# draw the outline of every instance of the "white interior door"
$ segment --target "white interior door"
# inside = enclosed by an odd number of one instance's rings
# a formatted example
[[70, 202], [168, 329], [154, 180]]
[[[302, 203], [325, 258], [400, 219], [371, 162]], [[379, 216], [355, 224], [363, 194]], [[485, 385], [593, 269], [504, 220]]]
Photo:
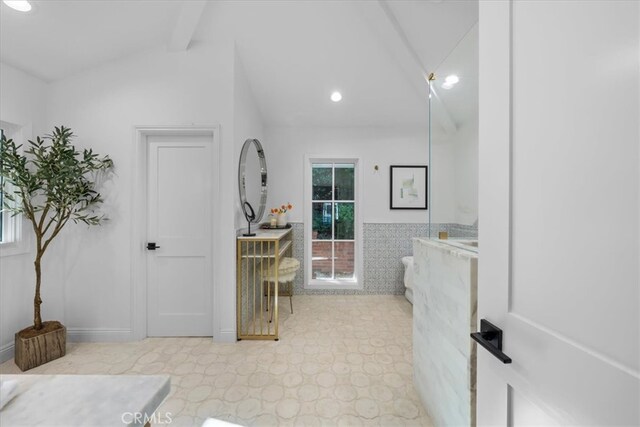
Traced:
[[503, 350], [514, 362], [505, 365], [483, 348], [478, 347], [477, 418], [479, 425], [640, 425], [640, 271], [640, 213], [639, 100], [640, 94], [639, 1], [588, 1], [548, 1], [480, 2], [480, 207], [479, 318], [485, 318], [503, 330]]
[[[148, 236], [147, 289], [147, 336], [213, 336], [212, 297], [213, 269], [212, 264], [212, 222], [213, 174], [212, 141], [210, 136], [148, 136], [148, 205], [147, 212]], [[153, 244], [158, 247], [154, 251]]]

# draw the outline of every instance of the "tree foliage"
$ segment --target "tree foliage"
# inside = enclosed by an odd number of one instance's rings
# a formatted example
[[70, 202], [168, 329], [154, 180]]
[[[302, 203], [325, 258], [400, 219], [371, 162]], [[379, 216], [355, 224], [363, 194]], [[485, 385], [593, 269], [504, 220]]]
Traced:
[[36, 295], [34, 301], [34, 329], [41, 329], [40, 306], [41, 258], [53, 240], [70, 220], [76, 223], [80, 222], [90, 225], [99, 225], [105, 217], [95, 213], [96, 208], [103, 202], [100, 194], [95, 189], [95, 180], [97, 172], [110, 170], [113, 166], [113, 161], [107, 156], [101, 157], [90, 149], [78, 151], [71, 141], [74, 136], [71, 129], [60, 126], [43, 138], [37, 137], [35, 141], [29, 141], [25, 150], [3, 134], [0, 146], [0, 174], [3, 178], [3, 209], [15, 215], [22, 214], [31, 223], [36, 239], [36, 258], [34, 263], [36, 271]]

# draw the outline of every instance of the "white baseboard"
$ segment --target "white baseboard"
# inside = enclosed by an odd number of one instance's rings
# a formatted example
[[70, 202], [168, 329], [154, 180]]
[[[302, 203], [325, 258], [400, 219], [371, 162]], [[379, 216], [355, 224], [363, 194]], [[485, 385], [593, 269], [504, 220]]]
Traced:
[[[140, 341], [135, 336], [132, 330], [128, 329], [110, 329], [88, 328], [67, 328], [67, 342], [123, 342]], [[14, 357], [14, 343], [10, 342], [0, 347], [0, 364]], [[215, 337], [214, 341], [228, 343], [237, 342], [236, 331], [222, 331]]]
[[0, 363], [2, 363], [13, 358], [14, 356], [14, 344], [15, 343], [11, 342], [0, 347]]
[[67, 342], [120, 342], [137, 341], [134, 336], [133, 331], [129, 329], [111, 329], [89, 328], [67, 328]]
[[230, 331], [219, 331], [217, 335], [216, 333], [214, 336], [214, 342], [221, 343], [232, 343], [237, 341], [237, 337], [235, 329]]
[[[67, 328], [67, 342], [121, 342], [136, 341], [131, 330], [127, 329], [103, 329], [81, 328]], [[2, 363], [13, 358], [14, 356], [14, 343], [11, 342], [4, 345], [0, 346], [0, 363]]]

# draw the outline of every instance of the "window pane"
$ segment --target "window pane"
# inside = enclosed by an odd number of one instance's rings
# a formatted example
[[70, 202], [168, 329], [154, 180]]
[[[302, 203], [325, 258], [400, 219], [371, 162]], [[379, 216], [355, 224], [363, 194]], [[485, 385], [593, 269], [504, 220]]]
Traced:
[[353, 240], [354, 238], [355, 210], [354, 203], [336, 203], [335, 214], [335, 240]]
[[335, 200], [354, 200], [354, 170], [355, 172], [354, 164], [335, 164]]
[[[3, 211], [4, 209], [3, 190], [4, 184], [3, 177], [0, 176], [0, 242], [4, 241], [3, 240], [4, 232], [4, 221], [5, 215]], [[0, 147], [2, 143], [2, 136], [4, 136], [4, 132], [1, 128], [0, 131]]]
[[312, 242], [312, 279], [332, 279], [332, 242]]
[[354, 279], [354, 254], [355, 242], [335, 242], [335, 279]]
[[314, 164], [312, 170], [312, 196], [313, 200], [332, 200], [332, 192], [333, 170], [331, 164]]
[[322, 202], [320, 203], [313, 203], [312, 210], [312, 239], [327, 240], [332, 239], [332, 202]]

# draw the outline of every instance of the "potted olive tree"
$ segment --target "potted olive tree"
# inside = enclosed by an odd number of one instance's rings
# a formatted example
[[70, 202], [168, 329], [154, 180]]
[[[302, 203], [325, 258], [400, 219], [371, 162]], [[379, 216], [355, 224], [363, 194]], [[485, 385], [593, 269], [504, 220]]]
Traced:
[[54, 129], [53, 133], [29, 142], [24, 151], [14, 141], [3, 136], [0, 145], [0, 175], [2, 179], [3, 209], [14, 216], [21, 215], [29, 221], [35, 235], [35, 275], [34, 324], [15, 334], [15, 363], [24, 371], [63, 356], [66, 351], [66, 328], [58, 321], [42, 321], [41, 306], [42, 259], [52, 242], [70, 220], [76, 223], [80, 222], [90, 225], [99, 225], [104, 218], [94, 212], [102, 202], [101, 195], [95, 191], [95, 181], [98, 173], [113, 168], [113, 161], [107, 156], [101, 157], [90, 150], [78, 151], [71, 141], [74, 136], [71, 129], [61, 126]]

